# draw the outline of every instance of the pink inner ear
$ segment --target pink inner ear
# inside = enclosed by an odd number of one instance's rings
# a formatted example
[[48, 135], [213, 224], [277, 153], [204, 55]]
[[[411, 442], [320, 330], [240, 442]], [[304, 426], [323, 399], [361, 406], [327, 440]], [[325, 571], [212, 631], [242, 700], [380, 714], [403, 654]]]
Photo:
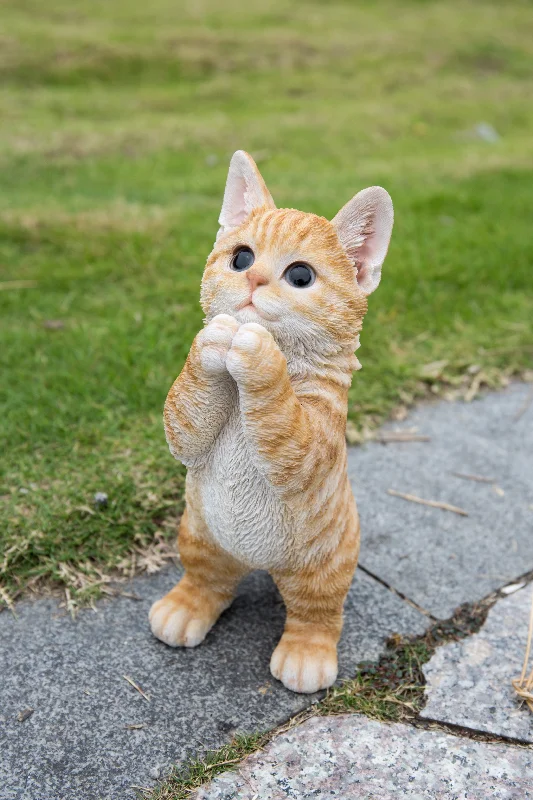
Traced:
[[247, 213], [243, 208], [243, 210], [235, 212], [232, 216], [230, 224], [235, 227], [241, 224], [246, 219]]
[[350, 248], [349, 254], [353, 261], [357, 272], [356, 279], [359, 286], [366, 290], [371, 282], [372, 274], [373, 270], [369, 263], [372, 257], [372, 253], [371, 238], [374, 231], [370, 231], [367, 235], [371, 237], [358, 248]]
[[219, 223], [222, 230], [226, 231], [242, 224], [253, 210], [261, 206], [275, 207], [271, 196], [252, 158], [243, 151], [237, 151], [231, 159], [221, 212], [219, 218]]
[[240, 176], [232, 178], [231, 194], [229, 202], [228, 215], [226, 224], [232, 227], [235, 227], [241, 224], [247, 216], [246, 199], [247, 186], [244, 177]]
[[393, 208], [391, 198], [382, 187], [370, 187], [360, 192], [340, 210], [332, 221], [337, 230], [340, 241], [357, 269], [357, 283], [366, 294], [373, 292], [379, 283], [382, 265], [387, 252], [393, 223]]
[[357, 273], [356, 278], [357, 282], [360, 286], [364, 286], [369, 276], [369, 272], [367, 267], [364, 262], [357, 259], [355, 262], [355, 265]]

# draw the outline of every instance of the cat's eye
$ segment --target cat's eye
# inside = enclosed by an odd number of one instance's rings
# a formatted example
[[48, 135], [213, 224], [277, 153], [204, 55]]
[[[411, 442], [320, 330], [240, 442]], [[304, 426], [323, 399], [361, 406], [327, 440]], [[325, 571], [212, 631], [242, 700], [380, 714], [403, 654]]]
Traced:
[[249, 268], [254, 263], [255, 257], [253, 252], [250, 248], [242, 247], [237, 250], [232, 257], [231, 268], [236, 271], [243, 271]]
[[311, 267], [304, 263], [295, 263], [290, 265], [286, 271], [284, 277], [291, 286], [298, 288], [306, 288], [312, 285], [315, 279], [315, 274]]

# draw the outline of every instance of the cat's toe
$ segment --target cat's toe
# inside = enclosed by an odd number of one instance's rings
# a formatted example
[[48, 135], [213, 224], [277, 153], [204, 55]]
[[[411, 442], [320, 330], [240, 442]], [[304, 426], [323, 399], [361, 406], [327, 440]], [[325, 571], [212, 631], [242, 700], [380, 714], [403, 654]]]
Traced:
[[209, 325], [221, 327], [229, 329], [231, 332], [236, 333], [239, 328], [239, 324], [235, 318], [227, 314], [222, 313], [214, 316]]
[[283, 683], [285, 687], [292, 691], [300, 693], [313, 693], [331, 686], [337, 678], [337, 657], [335, 648], [320, 649], [314, 652], [306, 647], [286, 647], [281, 641], [272, 656], [270, 666], [272, 675]]
[[247, 383], [251, 385], [268, 384], [272, 382], [272, 372], [279, 373], [280, 362], [285, 363], [272, 335], [262, 326], [256, 323], [244, 323], [239, 329], [233, 338], [226, 360], [227, 370], [238, 383]]
[[152, 631], [155, 636], [166, 644], [172, 647], [194, 647], [201, 643], [212, 626], [212, 621], [194, 616], [185, 605], [181, 605], [169, 598], [165, 597], [152, 605], [149, 616]]
[[267, 331], [260, 325], [256, 323], [247, 323], [240, 326], [232, 341], [232, 350], [239, 350], [247, 352], [255, 350], [261, 347], [261, 343], [265, 333], [269, 335]]
[[214, 317], [212, 321], [202, 330], [198, 336], [198, 342], [200, 350], [200, 361], [203, 368], [209, 373], [220, 373], [226, 371], [225, 360], [233, 338], [239, 327], [235, 319], [227, 315], [222, 314]]
[[227, 354], [227, 350], [220, 346], [204, 346], [201, 352], [200, 358], [200, 362], [204, 370], [209, 373], [217, 373], [225, 371], [225, 363]]
[[264, 326], [258, 323], [252, 322], [247, 322], [249, 323], [244, 323], [239, 326], [238, 332], [240, 336], [245, 337], [251, 333], [267, 338], [271, 335]]

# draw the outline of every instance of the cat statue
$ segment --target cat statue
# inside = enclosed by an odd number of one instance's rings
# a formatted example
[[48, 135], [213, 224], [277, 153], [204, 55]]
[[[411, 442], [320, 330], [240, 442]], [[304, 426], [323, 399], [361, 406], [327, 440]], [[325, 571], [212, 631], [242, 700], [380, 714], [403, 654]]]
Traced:
[[337, 645], [342, 629], [343, 605], [357, 564], [360, 533], [358, 515], [348, 476], [345, 435], [348, 393], [353, 371], [361, 367], [355, 355], [369, 294], [377, 287], [393, 226], [393, 206], [389, 194], [381, 187], [366, 188], [349, 201], [330, 222], [323, 217], [291, 209], [277, 209], [252, 157], [238, 150], [231, 159], [215, 246], [206, 263], [200, 291], [206, 326], [195, 337], [184, 367], [169, 392], [163, 413], [170, 453], [187, 466], [186, 507], [179, 526], [178, 547], [185, 573], [179, 583], [150, 609], [151, 628], [156, 637], [172, 647], [198, 645], [231, 602], [239, 581], [254, 568], [269, 571], [286, 605], [286, 627], [269, 663], [272, 675], [294, 692], [312, 693], [332, 685], [337, 678]]

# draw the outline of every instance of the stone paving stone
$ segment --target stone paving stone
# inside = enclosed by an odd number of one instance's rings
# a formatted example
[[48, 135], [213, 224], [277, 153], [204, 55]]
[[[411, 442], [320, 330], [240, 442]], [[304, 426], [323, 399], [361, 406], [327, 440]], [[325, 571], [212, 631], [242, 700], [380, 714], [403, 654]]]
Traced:
[[525, 652], [533, 587], [531, 583], [525, 588], [497, 602], [489, 613], [487, 621], [479, 633], [467, 639], [438, 648], [434, 656], [423, 668], [427, 681], [426, 692], [428, 700], [421, 717], [452, 723], [474, 729], [533, 743], [533, 714], [525, 704], [520, 703], [511, 685], [511, 680], [520, 676]]
[[[420, 407], [401, 423], [386, 426], [385, 430], [417, 428], [418, 432], [429, 436], [432, 441], [388, 444], [370, 443], [349, 452], [349, 471], [360, 512], [362, 531], [361, 565], [439, 618], [448, 618], [461, 603], [478, 600], [533, 568], [533, 404], [516, 420], [517, 412], [524, 406], [531, 387], [514, 383], [505, 391], [488, 395], [471, 403], [444, 403]], [[468, 517], [412, 503], [386, 494], [389, 488], [429, 499], [445, 501], [468, 510]], [[496, 479], [503, 495], [488, 484], [461, 479], [452, 475], [454, 471], [479, 474]]]
[[[281, 600], [266, 573], [256, 573], [244, 583], [236, 601], [201, 646], [195, 649], [171, 649], [151, 636], [147, 616], [151, 602], [170, 589], [180, 575], [171, 568], [153, 577], [136, 579], [129, 588], [143, 598], [139, 603], [125, 597], [99, 603], [98, 612], [84, 611], [75, 622], [62, 615], [53, 599], [19, 603], [16, 618], [6, 612], [0, 615], [0, 800], [130, 800], [137, 795], [130, 785], [152, 786], [171, 766], [205, 747], [218, 747], [230, 740], [235, 731], [252, 732], [270, 729], [316, 700], [317, 696], [296, 695], [285, 689], [269, 675], [269, 657], [283, 629], [284, 612]], [[347, 602], [345, 631], [340, 645], [340, 673], [346, 676], [354, 673], [357, 662], [377, 659], [391, 633], [422, 633], [428, 620], [377, 582], [358, 571]], [[122, 676], [129, 675], [152, 699], [148, 703]], [[21, 723], [16, 716], [29, 707], [34, 713]], [[126, 729], [132, 723], [146, 726], [139, 729]]]
[[384, 724], [356, 715], [314, 718], [274, 739], [269, 745], [240, 764], [237, 772], [225, 772], [193, 795], [194, 800], [313, 800], [321, 798], [395, 800], [399, 798], [438, 800], [526, 800], [533, 797], [533, 750], [504, 744], [489, 744], [432, 730], [424, 730], [401, 724]]

